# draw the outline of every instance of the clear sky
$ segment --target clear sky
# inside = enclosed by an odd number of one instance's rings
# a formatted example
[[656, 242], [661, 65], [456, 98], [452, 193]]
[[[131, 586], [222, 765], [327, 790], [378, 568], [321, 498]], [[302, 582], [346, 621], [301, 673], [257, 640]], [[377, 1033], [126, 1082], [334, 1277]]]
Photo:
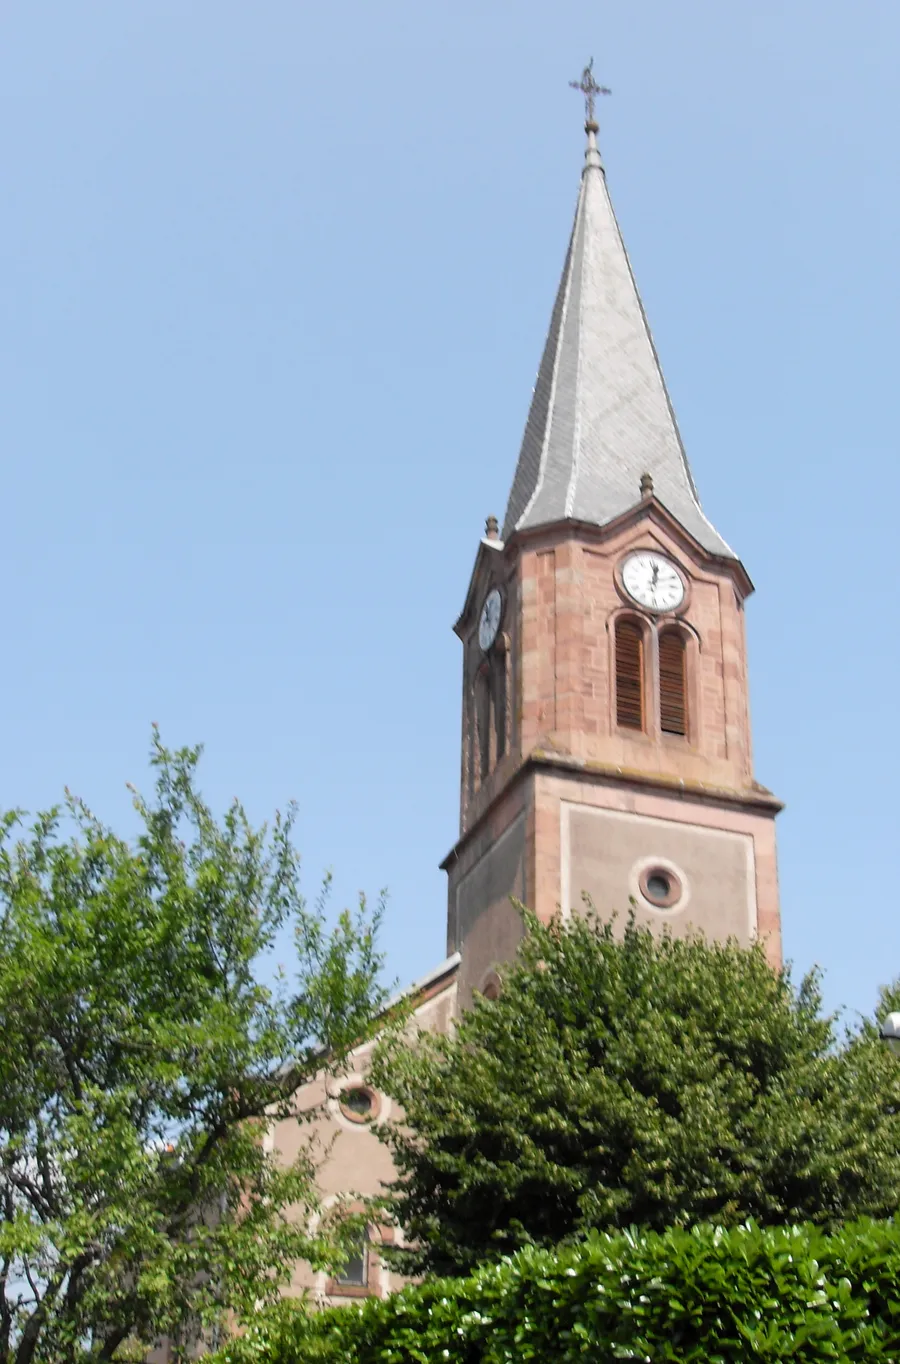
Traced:
[[868, 1011], [879, 983], [900, 972], [898, 886], [898, 254], [899, 7], [895, 0], [607, 0], [456, 0], [314, 3], [304, 0], [0, 0], [0, 348], [4, 617], [0, 804], [49, 805], [67, 782], [117, 826], [130, 822], [125, 780], [144, 782], [151, 720], [170, 743], [205, 742], [204, 789], [218, 806], [239, 794], [257, 819], [296, 797], [309, 892], [333, 866], [340, 899], [389, 886], [388, 968], [404, 982], [444, 957], [445, 880], [437, 865], [457, 833], [461, 648], [452, 633], [486, 514], [502, 515], [571, 222], [582, 159], [581, 100], [566, 87], [590, 55], [615, 96], [601, 103], [601, 140], [612, 191], [706, 511], [742, 557], [758, 589], [748, 609], [757, 776], [788, 803], [779, 824], [784, 940], [797, 969], [822, 964], [828, 1004]]

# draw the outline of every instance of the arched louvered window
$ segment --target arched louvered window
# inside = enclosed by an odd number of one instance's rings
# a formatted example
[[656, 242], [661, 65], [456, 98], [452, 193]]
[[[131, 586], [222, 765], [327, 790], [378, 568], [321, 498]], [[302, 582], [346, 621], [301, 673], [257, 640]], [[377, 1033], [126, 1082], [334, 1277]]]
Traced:
[[615, 627], [616, 698], [617, 723], [621, 726], [640, 730], [644, 730], [644, 642], [642, 630], [634, 621], [620, 618]]
[[661, 730], [665, 733], [686, 736], [688, 725], [687, 694], [686, 650], [684, 637], [679, 631], [670, 629], [662, 632], [658, 640], [660, 715]]
[[478, 748], [478, 759], [479, 781], [484, 782], [489, 776], [491, 769], [491, 696], [490, 673], [487, 663], [483, 663], [475, 678], [475, 720]]

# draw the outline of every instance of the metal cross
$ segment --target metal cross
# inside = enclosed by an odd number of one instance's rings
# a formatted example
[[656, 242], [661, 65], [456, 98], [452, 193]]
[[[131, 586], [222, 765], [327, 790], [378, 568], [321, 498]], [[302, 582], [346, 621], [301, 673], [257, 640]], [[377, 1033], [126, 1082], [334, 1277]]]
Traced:
[[612, 93], [610, 89], [597, 84], [593, 76], [593, 56], [589, 63], [584, 69], [579, 82], [569, 81], [571, 88], [579, 90], [583, 93], [585, 101], [586, 122], [591, 124], [595, 122], [595, 96], [600, 95], [608, 95]]

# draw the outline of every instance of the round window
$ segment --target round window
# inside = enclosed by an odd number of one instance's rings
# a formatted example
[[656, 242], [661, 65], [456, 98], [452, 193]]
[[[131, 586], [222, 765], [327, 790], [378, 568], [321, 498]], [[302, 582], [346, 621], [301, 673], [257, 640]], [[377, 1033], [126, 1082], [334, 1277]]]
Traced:
[[482, 984], [480, 992], [483, 998], [489, 1001], [496, 1001], [500, 996], [502, 987], [500, 977], [496, 971], [492, 970], [488, 974]]
[[682, 897], [682, 887], [680, 879], [672, 869], [658, 866], [650, 866], [642, 872], [639, 879], [640, 891], [645, 900], [657, 908], [673, 908]]
[[376, 1117], [380, 1106], [375, 1092], [366, 1085], [352, 1085], [342, 1091], [339, 1097], [339, 1103], [342, 1114], [352, 1121], [361, 1123], [369, 1121]]

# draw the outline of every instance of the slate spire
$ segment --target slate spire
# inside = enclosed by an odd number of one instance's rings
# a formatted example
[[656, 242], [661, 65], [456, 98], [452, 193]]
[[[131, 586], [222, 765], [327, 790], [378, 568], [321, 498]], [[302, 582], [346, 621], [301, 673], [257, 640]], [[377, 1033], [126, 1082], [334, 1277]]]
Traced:
[[650, 474], [654, 496], [712, 554], [736, 557], [702, 512], [637, 287], [610, 200], [596, 138], [597, 128], [591, 113], [586, 124], [587, 147], [573, 229], [535, 387], [503, 527], [504, 541], [515, 532], [567, 519], [603, 525], [641, 502], [641, 477]]

